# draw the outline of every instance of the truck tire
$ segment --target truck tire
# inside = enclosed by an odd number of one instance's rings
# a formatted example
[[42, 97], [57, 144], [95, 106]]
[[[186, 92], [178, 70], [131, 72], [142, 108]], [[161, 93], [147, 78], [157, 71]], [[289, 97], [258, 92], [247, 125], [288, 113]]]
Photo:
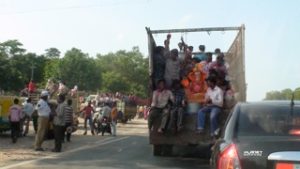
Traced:
[[160, 145], [153, 145], [153, 156], [161, 156], [162, 154], [162, 146]]
[[167, 157], [172, 156], [173, 152], [173, 145], [163, 145], [162, 150], [163, 150], [162, 155], [163, 153], [163, 156]]

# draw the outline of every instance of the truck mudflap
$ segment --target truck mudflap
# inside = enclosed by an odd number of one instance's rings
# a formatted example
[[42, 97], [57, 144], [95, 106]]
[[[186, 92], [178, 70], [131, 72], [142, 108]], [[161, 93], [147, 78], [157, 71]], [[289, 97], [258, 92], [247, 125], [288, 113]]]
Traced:
[[[206, 116], [205, 132], [201, 134], [197, 133], [196, 129], [197, 127], [197, 117], [198, 119], [197, 113], [192, 113], [194, 114], [185, 114], [183, 118], [183, 127], [181, 131], [176, 132], [174, 127], [171, 126], [169, 129], [162, 134], [157, 132], [159, 125], [160, 125], [161, 117], [158, 118], [154, 120], [153, 128], [150, 132], [149, 134], [149, 138], [150, 144], [157, 145], [187, 145], [185, 146], [192, 145], [209, 144], [212, 140], [210, 134], [210, 124], [209, 115]], [[228, 110], [223, 110], [219, 117], [219, 126], [222, 131], [222, 126], [224, 126], [225, 122], [230, 111]]]

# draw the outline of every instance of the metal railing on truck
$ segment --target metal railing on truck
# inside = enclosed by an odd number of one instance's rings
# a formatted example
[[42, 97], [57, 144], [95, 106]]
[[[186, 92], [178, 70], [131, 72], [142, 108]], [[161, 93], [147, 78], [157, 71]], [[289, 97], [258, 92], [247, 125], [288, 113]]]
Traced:
[[[206, 32], [210, 34], [210, 32], [219, 31], [223, 32], [228, 31], [236, 31], [238, 32], [233, 42], [227, 52], [224, 52], [226, 61], [229, 65], [228, 72], [230, 81], [235, 92], [235, 96], [237, 101], [246, 101], [246, 97], [247, 97], [246, 93], [247, 87], [245, 77], [245, 25], [243, 24], [238, 27], [217, 27], [197, 28], [175, 29], [155, 30], [151, 30], [150, 27], [146, 27], [148, 38], [149, 63], [149, 76], [153, 75], [153, 53], [155, 46], [156, 48], [156, 43], [153, 37], [153, 34], [177, 33], [200, 32]], [[152, 79], [149, 86], [150, 90], [151, 94], [153, 90], [153, 84]]]

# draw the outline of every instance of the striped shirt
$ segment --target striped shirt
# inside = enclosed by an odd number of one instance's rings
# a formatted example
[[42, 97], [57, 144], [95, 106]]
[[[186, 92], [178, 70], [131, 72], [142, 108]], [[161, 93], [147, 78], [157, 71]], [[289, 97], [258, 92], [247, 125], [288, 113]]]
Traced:
[[73, 110], [72, 106], [66, 106], [65, 109], [65, 122], [68, 123], [72, 123], [73, 121]]

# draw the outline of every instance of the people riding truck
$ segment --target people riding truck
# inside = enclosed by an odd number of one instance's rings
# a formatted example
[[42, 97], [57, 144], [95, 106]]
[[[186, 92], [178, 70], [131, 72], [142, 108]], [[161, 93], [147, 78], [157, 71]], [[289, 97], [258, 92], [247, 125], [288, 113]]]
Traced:
[[198, 115], [198, 124], [197, 129], [198, 133], [202, 133], [204, 132], [205, 120], [205, 114], [208, 113], [210, 114], [210, 135], [213, 137], [217, 135], [218, 133], [218, 118], [217, 118], [220, 113], [223, 106], [223, 92], [221, 88], [216, 85], [217, 82], [215, 78], [209, 77], [206, 79], [208, 87], [205, 97], [205, 103], [204, 107], [199, 110]]
[[28, 89], [29, 93], [34, 93], [36, 90], [36, 86], [33, 80], [31, 79], [28, 85]]
[[172, 88], [172, 92], [174, 96], [174, 104], [172, 105], [171, 116], [172, 117], [171, 119], [175, 122], [176, 130], [176, 131], [180, 131], [183, 127], [183, 117], [184, 109], [186, 105], [185, 100], [186, 102], [185, 92], [179, 80], [174, 80], [173, 83]]
[[178, 58], [178, 50], [176, 49], [172, 49], [170, 53], [170, 56], [167, 56], [166, 63], [165, 72], [164, 76], [166, 84], [166, 87], [169, 88], [172, 86], [173, 80], [179, 80], [180, 78], [180, 62]]
[[148, 126], [149, 130], [153, 130], [153, 126], [154, 120], [162, 116], [161, 122], [159, 127], [158, 130], [159, 133], [163, 133], [166, 127], [167, 122], [170, 110], [169, 102], [172, 101], [170, 102], [174, 103], [174, 96], [170, 90], [166, 89], [165, 84], [165, 80], [160, 80], [157, 85], [157, 89], [153, 92], [151, 108], [148, 119]]

